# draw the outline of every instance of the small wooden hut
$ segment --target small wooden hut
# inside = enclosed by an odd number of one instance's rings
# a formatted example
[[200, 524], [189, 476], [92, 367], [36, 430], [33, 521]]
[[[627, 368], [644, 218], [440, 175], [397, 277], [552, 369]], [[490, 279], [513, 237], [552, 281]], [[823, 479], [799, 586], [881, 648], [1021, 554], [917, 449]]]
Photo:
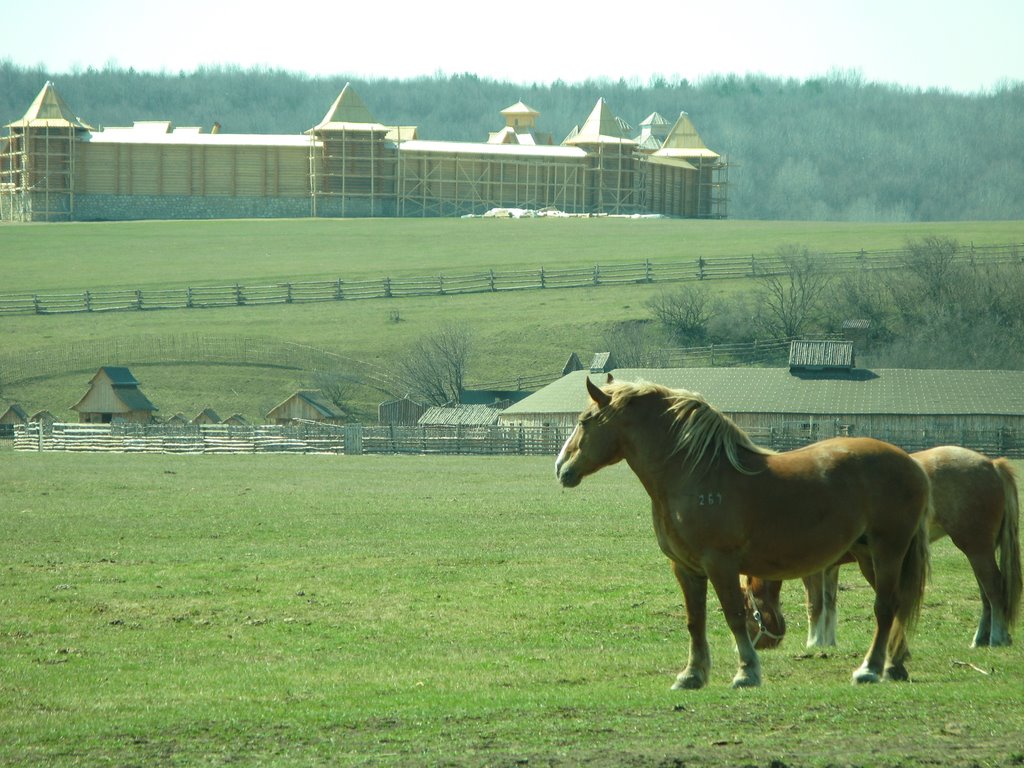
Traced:
[[214, 409], [210, 407], [206, 407], [191, 420], [191, 424], [196, 425], [204, 425], [219, 424], [221, 423], [221, 419]]
[[406, 396], [402, 398], [380, 403], [378, 407], [378, 423], [382, 425], [405, 426], [415, 425], [426, 410], [426, 405], [413, 400]]
[[345, 415], [318, 390], [299, 390], [269, 411], [266, 415], [268, 422], [281, 425], [285, 425], [297, 421], [313, 421], [340, 424], [344, 423], [346, 419]]
[[71, 409], [77, 412], [81, 423], [110, 423], [115, 420], [139, 423], [148, 423], [153, 421], [155, 413], [158, 409], [139, 388], [139, 383], [127, 367], [105, 366], [100, 368], [89, 383], [89, 390]]
[[28, 422], [28, 413], [18, 404], [13, 402], [0, 417], [0, 437], [12, 437], [14, 433], [14, 426], [17, 424], [24, 424]]
[[238, 413], [236, 413], [231, 416], [223, 420], [223, 424], [231, 426], [250, 426], [249, 422], [245, 417]]
[[43, 409], [32, 413], [29, 418], [29, 423], [36, 423], [48, 428], [52, 426], [57, 420], [55, 416], [49, 410]]

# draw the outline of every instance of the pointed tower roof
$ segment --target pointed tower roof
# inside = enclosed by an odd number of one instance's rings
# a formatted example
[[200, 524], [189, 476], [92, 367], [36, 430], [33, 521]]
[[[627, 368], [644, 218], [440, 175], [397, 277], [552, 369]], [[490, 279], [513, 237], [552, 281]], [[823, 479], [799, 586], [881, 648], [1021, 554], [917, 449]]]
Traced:
[[350, 83], [346, 84], [321, 122], [308, 132], [326, 130], [388, 130], [388, 127], [376, 122]]
[[653, 154], [658, 157], [693, 158], [718, 158], [719, 154], [714, 152], [706, 147], [686, 112], [682, 112], [665, 139], [660, 150]]
[[626, 137], [623, 131], [621, 122], [610, 109], [603, 98], [599, 98], [594, 108], [583, 125], [575, 135], [566, 139], [564, 143], [572, 145], [613, 143], [618, 144], [635, 144], [633, 140]]
[[23, 117], [19, 120], [8, 124], [7, 128], [46, 127], [70, 128], [89, 131], [94, 129], [79, 119], [72, 111], [57, 91], [52, 82], [47, 81]]
[[501, 110], [501, 114], [506, 116], [515, 115], [527, 115], [535, 117], [541, 115], [538, 111], [530, 107], [523, 102], [520, 101], [513, 105]]
[[661, 148], [664, 140], [668, 134], [671, 124], [657, 112], [653, 112], [640, 122], [640, 134], [636, 139], [639, 148], [646, 152], [654, 152]]

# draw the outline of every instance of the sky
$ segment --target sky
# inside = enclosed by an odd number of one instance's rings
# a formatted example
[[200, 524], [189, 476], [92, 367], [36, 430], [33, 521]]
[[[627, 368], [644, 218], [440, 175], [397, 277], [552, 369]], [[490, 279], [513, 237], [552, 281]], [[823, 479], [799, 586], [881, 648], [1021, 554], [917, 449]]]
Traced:
[[430, 1], [257, 3], [187, 0], [157, 3], [146, 0], [51, 0], [42, 6], [28, 2], [5, 3], [0, 60], [31, 67], [38, 64], [55, 74], [110, 67], [167, 73], [190, 72], [202, 66], [264, 67], [317, 76], [347, 75], [358, 78], [410, 78], [422, 75], [471, 73], [486, 78], [525, 84], [605, 78], [648, 81], [655, 76], [697, 82], [712, 75], [755, 74], [804, 80], [840, 72], [871, 82], [975, 94], [1024, 80], [1023, 0], [977, 0], [969, 4], [940, 0], [724, 0], [700, 3], [683, 0], [560, 2]]

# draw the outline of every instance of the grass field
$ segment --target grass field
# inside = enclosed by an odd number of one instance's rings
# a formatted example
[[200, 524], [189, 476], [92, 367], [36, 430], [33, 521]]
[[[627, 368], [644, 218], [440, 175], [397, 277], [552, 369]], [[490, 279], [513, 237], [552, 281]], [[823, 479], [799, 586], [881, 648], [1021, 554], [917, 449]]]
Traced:
[[[824, 252], [896, 248], [929, 235], [952, 237], [963, 243], [1024, 243], [1024, 221], [890, 224], [605, 219], [455, 220], [311, 220], [7, 225], [0, 227], [1, 292], [77, 292], [107, 288], [138, 288], [394, 276], [465, 273], [482, 270], [587, 265], [648, 258], [677, 260], [705, 256], [771, 253], [780, 245], [797, 243]], [[11, 316], [0, 318], [0, 355], [46, 354], [56, 346], [160, 335], [258, 336], [317, 346], [377, 366], [389, 368], [417, 339], [448, 322], [469, 329], [476, 339], [467, 377], [473, 383], [558, 371], [574, 350], [585, 360], [605, 347], [604, 336], [616, 322], [650, 318], [645, 302], [667, 286], [653, 284], [552, 291], [216, 309], [45, 316]], [[307, 372], [240, 366], [131, 366], [163, 418], [180, 411], [191, 417], [209, 405], [223, 416], [238, 412], [255, 422], [298, 388], [312, 385]], [[109, 359], [97, 359], [92, 369], [3, 387], [0, 402], [19, 402], [29, 413], [46, 408], [62, 420], [75, 417], [68, 408], [85, 393], [88, 377]], [[353, 395], [362, 420], [374, 420], [381, 393], [362, 390]], [[749, 290], [746, 281], [709, 282], [715, 293]]]
[[1024, 763], [1023, 647], [969, 650], [979, 602], [966, 559], [946, 542], [934, 547], [934, 574], [910, 664], [913, 684], [849, 685], [871, 634], [870, 591], [851, 568], [843, 571], [837, 651], [806, 655], [799, 642], [804, 630], [798, 584], [785, 587], [792, 634], [780, 650], [762, 654], [765, 683], [759, 690], [729, 690], [736, 659], [719, 612], [709, 620], [714, 664], [711, 686], [695, 693], [668, 690], [686, 655], [682, 599], [652, 534], [647, 497], [625, 466], [604, 471], [573, 491], [558, 487], [548, 458], [233, 456], [199, 457], [4, 453], [0, 465], [0, 766], [246, 765], [437, 766], [1018, 766]]

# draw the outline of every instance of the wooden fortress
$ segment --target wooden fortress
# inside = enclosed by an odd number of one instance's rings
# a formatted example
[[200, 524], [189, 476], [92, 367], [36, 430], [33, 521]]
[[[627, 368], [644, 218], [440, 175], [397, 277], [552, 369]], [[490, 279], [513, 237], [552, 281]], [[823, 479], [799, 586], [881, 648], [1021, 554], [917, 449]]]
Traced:
[[642, 122], [640, 136], [627, 137], [628, 126], [600, 98], [587, 119], [559, 144], [537, 129], [537, 112], [521, 102], [501, 111], [507, 125], [481, 142], [433, 141], [419, 138], [416, 127], [378, 123], [351, 86], [347, 84], [319, 124], [300, 135], [232, 134], [192, 127], [175, 127], [167, 121], [140, 121], [129, 127], [94, 128], [76, 116], [51, 84], [47, 82], [22, 119], [10, 123], [0, 142], [0, 219], [11, 221], [62, 221], [276, 217], [454, 216], [483, 213], [496, 208], [553, 209], [570, 214], [652, 214], [688, 218], [723, 218], [727, 213], [727, 162], [704, 144], [685, 112], [673, 124], [654, 112]]

